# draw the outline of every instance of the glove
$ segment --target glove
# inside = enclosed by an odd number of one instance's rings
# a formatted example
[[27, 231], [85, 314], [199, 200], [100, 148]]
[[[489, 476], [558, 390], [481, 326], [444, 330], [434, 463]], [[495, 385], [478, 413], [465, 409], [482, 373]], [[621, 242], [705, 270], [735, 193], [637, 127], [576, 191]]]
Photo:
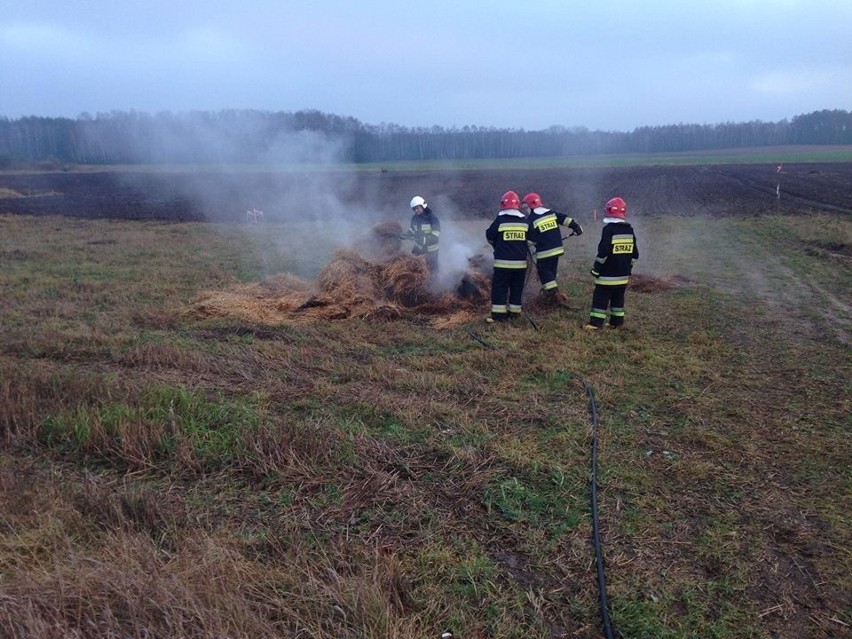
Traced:
[[573, 230], [575, 235], [579, 236], [583, 234], [583, 232], [582, 227], [578, 224], [576, 224]]
[[418, 245], [415, 245], [412, 250], [412, 254], [416, 256], [422, 255], [425, 251], [423, 248]]

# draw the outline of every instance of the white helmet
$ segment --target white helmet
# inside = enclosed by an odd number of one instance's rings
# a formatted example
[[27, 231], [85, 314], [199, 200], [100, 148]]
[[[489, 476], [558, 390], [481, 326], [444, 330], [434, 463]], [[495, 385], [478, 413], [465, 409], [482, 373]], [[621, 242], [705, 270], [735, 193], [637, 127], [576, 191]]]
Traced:
[[411, 199], [410, 204], [410, 208], [413, 209], [417, 206], [422, 206], [424, 209], [427, 208], [427, 204], [423, 197], [419, 196], [416, 196]]

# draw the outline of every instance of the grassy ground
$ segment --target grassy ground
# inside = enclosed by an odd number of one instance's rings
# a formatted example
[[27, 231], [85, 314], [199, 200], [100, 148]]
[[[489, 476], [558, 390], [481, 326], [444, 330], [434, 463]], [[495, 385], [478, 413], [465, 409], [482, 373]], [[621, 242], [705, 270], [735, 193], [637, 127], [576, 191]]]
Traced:
[[852, 220], [814, 217], [652, 218], [637, 224], [643, 257], [636, 271], [668, 286], [628, 291], [626, 329], [589, 335], [582, 330], [592, 289], [587, 276], [598, 230], [571, 239], [560, 282], [578, 310], [537, 315], [534, 323], [489, 327], [482, 323], [439, 332], [412, 321], [376, 324], [353, 320], [298, 326], [195, 319], [187, 311], [196, 295], [296, 267], [292, 256], [248, 232], [248, 227], [0, 217], [0, 637], [132, 636], [429, 638], [449, 629], [458, 637], [600, 637], [588, 496], [590, 421], [580, 376], [595, 388], [600, 416], [599, 489], [603, 544], [613, 626], [623, 637], [847, 637], [852, 624], [849, 348]]
[[[438, 169], [487, 169], [611, 167], [646, 166], [711, 165], [726, 164], [852, 162], [852, 145], [788, 145], [786, 146], [748, 147], [699, 151], [581, 155], [552, 158], [529, 158], [411, 161], [350, 164], [322, 164], [310, 165], [303, 163], [288, 165], [265, 166], [238, 164], [224, 166], [216, 164], [215, 169], [229, 173], [256, 172], [260, 169], [281, 172], [363, 171], [387, 170], [400, 171], [410, 170], [415, 171]], [[61, 168], [65, 172], [150, 172], [155, 173], [209, 171], [212, 165], [157, 165], [68, 165]], [[18, 169], [4, 171], [10, 173], [30, 172], [43, 173], [44, 169]]]
[[[852, 146], [845, 145], [829, 146], [799, 146], [753, 147], [700, 151], [645, 153], [626, 153], [570, 156], [554, 158], [527, 158], [460, 160], [452, 162], [452, 167], [463, 169], [550, 168], [613, 167], [698, 165], [702, 166], [727, 164], [845, 162], [852, 160]], [[402, 170], [407, 168], [417, 170], [447, 167], [448, 161], [424, 161], [420, 162], [403, 162], [356, 165], [361, 169], [380, 168]]]

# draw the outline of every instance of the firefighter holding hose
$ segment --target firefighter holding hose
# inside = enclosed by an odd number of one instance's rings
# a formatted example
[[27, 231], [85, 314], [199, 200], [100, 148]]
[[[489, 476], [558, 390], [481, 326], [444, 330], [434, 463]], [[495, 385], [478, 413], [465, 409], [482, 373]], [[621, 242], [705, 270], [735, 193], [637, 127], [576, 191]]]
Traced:
[[574, 235], [582, 235], [583, 229], [572, 217], [558, 211], [544, 207], [539, 193], [531, 192], [524, 196], [521, 205], [521, 211], [527, 214], [530, 227], [528, 242], [531, 248], [541, 286], [541, 290], [548, 302], [555, 306], [560, 304], [558, 285], [556, 280], [559, 258], [565, 252], [560, 226], [568, 226]]
[[422, 196], [414, 196], [409, 203], [413, 213], [410, 223], [409, 230], [400, 236], [402, 240], [414, 240], [412, 254], [416, 256], [424, 255], [430, 272], [434, 275], [438, 270], [438, 257], [440, 234], [440, 222]]

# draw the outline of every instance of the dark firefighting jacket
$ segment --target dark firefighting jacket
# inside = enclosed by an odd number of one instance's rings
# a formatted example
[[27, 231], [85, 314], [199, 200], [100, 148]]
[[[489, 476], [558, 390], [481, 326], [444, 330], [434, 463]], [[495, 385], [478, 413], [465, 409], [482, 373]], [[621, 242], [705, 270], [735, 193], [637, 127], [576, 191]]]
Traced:
[[610, 222], [605, 221], [595, 260], [590, 273], [595, 277], [595, 285], [608, 285], [615, 286], [628, 284], [634, 262], [639, 258], [638, 248], [634, 231], [630, 224], [618, 218], [608, 218], [614, 220]]
[[440, 224], [438, 219], [429, 207], [426, 207], [422, 213], [413, 215], [411, 219], [409, 230], [402, 235], [403, 239], [414, 239], [413, 253], [416, 255], [435, 252], [439, 250], [440, 228]]
[[502, 268], [521, 269], [527, 267], [527, 241], [529, 230], [529, 223], [526, 217], [519, 211], [515, 209], [506, 209], [500, 211], [495, 219], [486, 231], [486, 239], [494, 247], [494, 268]]
[[574, 233], [578, 235], [582, 234], [582, 229], [578, 223], [570, 217], [560, 212], [542, 207], [537, 207], [530, 212], [528, 219], [530, 223], [530, 230], [528, 240], [535, 249], [535, 259], [543, 259], [564, 254], [563, 242], [559, 225], [570, 227]]

